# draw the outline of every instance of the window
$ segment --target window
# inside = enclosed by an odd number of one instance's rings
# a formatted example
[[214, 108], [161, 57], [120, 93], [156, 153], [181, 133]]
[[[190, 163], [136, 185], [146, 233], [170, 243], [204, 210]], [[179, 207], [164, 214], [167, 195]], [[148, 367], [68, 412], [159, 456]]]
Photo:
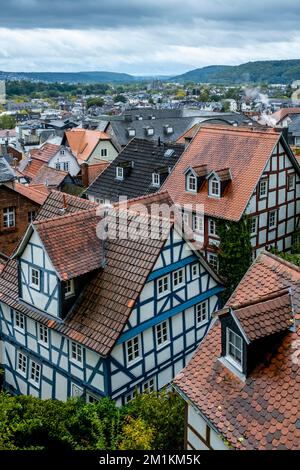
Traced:
[[176, 270], [178, 271], [173, 272], [173, 287], [176, 287], [174, 288], [181, 286], [183, 283], [184, 285], [184, 270], [182, 269]]
[[155, 382], [153, 377], [151, 380], [150, 378], [147, 382], [143, 383], [141, 389], [142, 393], [150, 393], [155, 391]]
[[262, 180], [261, 179], [259, 186], [259, 195], [262, 199], [262, 197], [266, 197], [267, 196], [268, 184], [266, 179]]
[[172, 134], [174, 131], [173, 127], [171, 126], [166, 126], [166, 133], [168, 134]]
[[70, 171], [69, 170], [69, 162], [64, 162], [63, 165], [63, 170], [66, 172]]
[[157, 325], [156, 324], [155, 330], [156, 328], [156, 343], [157, 347], [161, 347], [162, 346], [169, 341], [168, 326], [167, 321], [165, 321], [161, 323]]
[[183, 225], [189, 226], [189, 214], [186, 212], [185, 211], [182, 215]]
[[157, 173], [152, 173], [152, 185], [155, 187], [159, 187], [160, 185], [160, 175]]
[[147, 131], [147, 135], [150, 136], [154, 135], [154, 129], [152, 128], [148, 128]]
[[127, 360], [128, 364], [129, 364], [135, 361], [140, 358], [140, 343], [139, 336], [137, 336], [127, 341], [126, 344]]
[[25, 319], [24, 315], [19, 312], [15, 311], [15, 327], [20, 330], [24, 331], [25, 327]]
[[36, 384], [39, 384], [40, 380], [41, 370], [41, 365], [33, 361], [31, 361], [30, 374], [30, 380]]
[[207, 300], [196, 305], [196, 320], [198, 325], [204, 323], [208, 321], [208, 309]]
[[227, 328], [227, 340], [226, 355], [231, 359], [237, 364], [240, 366], [242, 365], [242, 338], [234, 332], [231, 329]]
[[77, 362], [81, 363], [83, 358], [83, 349], [81, 345], [75, 342], [72, 342], [71, 345], [71, 358]]
[[44, 342], [42, 343], [48, 344], [48, 329], [45, 325], [39, 324], [38, 327], [38, 335], [39, 341]]
[[31, 286], [35, 287], [36, 289], [40, 289], [40, 270], [36, 269], [31, 267], [30, 270], [30, 282]]
[[4, 228], [10, 228], [15, 227], [15, 208], [13, 207], [3, 208], [3, 222]]
[[61, 155], [64, 155], [65, 154], [65, 150], [63, 149], [61, 149], [60, 152]]
[[134, 137], [136, 133], [135, 130], [136, 129], [128, 129], [128, 133], [129, 137]]
[[138, 391], [134, 390], [132, 391], [126, 395], [124, 399], [125, 403], [126, 404], [130, 402], [130, 401], [134, 399], [137, 394], [137, 392]]
[[101, 149], [101, 155], [102, 157], [106, 157], [107, 155], [107, 150], [108, 149], [105, 148]]
[[122, 167], [116, 167], [116, 178], [120, 180], [123, 180], [124, 176], [124, 172]]
[[26, 374], [27, 370], [27, 358], [23, 353], [19, 352], [18, 351], [17, 364], [17, 370], [23, 374]]
[[165, 293], [169, 291], [169, 276], [165, 276], [159, 279], [158, 280], [158, 294], [159, 296], [164, 294]]
[[291, 173], [293, 174], [288, 174], [287, 177], [287, 181], [288, 191], [294, 190], [295, 188], [295, 174]]
[[203, 217], [199, 215], [195, 214], [193, 214], [193, 229], [196, 233], [197, 232], [203, 233], [204, 229], [203, 224]]
[[99, 399], [92, 395], [88, 393], [86, 395], [86, 402], [89, 403], [96, 403], [100, 400]]
[[65, 283], [65, 298], [67, 298], [73, 296], [75, 293], [74, 285], [74, 281], [72, 278], [71, 280], [67, 280]]
[[209, 194], [210, 196], [219, 197], [221, 193], [220, 190], [221, 189], [220, 182], [216, 177], [212, 178], [211, 178], [209, 182]]
[[36, 216], [36, 211], [29, 211], [28, 214], [28, 223], [32, 223], [34, 220]]
[[60, 170], [60, 162], [56, 162], [55, 166], [56, 170]]
[[275, 211], [273, 211], [269, 213], [269, 229], [271, 229], [276, 227], [277, 217], [277, 212]]
[[193, 264], [192, 267], [192, 278], [193, 280], [198, 278], [199, 276], [199, 264], [197, 263], [198, 264]]
[[256, 235], [257, 233], [258, 219], [257, 217], [253, 217], [252, 219], [251, 217], [250, 226], [250, 231], [251, 235]]
[[196, 176], [190, 175], [187, 178], [187, 191], [194, 192], [196, 192], [197, 186]]
[[95, 202], [98, 204], [104, 204], [104, 199], [102, 198], [95, 197]]
[[215, 236], [216, 234], [216, 224], [215, 220], [211, 219], [209, 219], [209, 235], [211, 235]]
[[219, 267], [218, 259], [218, 255], [211, 253], [209, 253], [208, 258], [209, 263], [214, 270], [217, 271], [218, 271]]

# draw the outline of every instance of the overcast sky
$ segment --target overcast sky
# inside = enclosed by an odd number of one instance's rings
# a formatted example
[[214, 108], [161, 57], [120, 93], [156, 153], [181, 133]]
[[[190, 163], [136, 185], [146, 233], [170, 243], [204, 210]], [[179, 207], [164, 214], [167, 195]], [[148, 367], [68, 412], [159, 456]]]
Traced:
[[156, 74], [178, 74], [194, 68], [215, 64], [240, 64], [251, 60], [300, 58], [300, 0], [112, 0], [0, 0], [0, 70], [11, 71], [62, 71], [107, 70], [141, 75]]

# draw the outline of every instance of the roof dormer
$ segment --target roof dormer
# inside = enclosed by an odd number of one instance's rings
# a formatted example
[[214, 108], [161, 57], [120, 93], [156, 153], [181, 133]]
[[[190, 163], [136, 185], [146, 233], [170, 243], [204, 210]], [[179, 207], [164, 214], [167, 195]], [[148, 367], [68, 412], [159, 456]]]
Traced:
[[151, 126], [146, 126], [145, 128], [145, 132], [146, 136], [150, 137], [154, 135], [154, 128]]
[[121, 181], [123, 180], [130, 175], [132, 169], [134, 165], [134, 162], [132, 161], [125, 161], [118, 163], [118, 165], [116, 167], [116, 179]]
[[210, 197], [221, 198], [226, 188], [231, 181], [232, 177], [231, 178], [231, 173], [229, 168], [219, 170], [210, 172], [207, 177], [208, 183], [208, 194]]
[[265, 355], [277, 342], [276, 338], [285, 333], [294, 325], [294, 316], [290, 291], [286, 288], [273, 293], [248, 302], [229, 306], [216, 313], [220, 320], [221, 324], [221, 356], [220, 361], [232, 371], [241, 378], [248, 376], [258, 363], [264, 362]]
[[185, 174], [186, 182], [186, 190], [187, 192], [196, 193], [199, 191], [202, 185], [206, 178], [207, 174], [207, 166], [205, 165], [198, 165], [200, 166], [188, 167], [184, 173]]

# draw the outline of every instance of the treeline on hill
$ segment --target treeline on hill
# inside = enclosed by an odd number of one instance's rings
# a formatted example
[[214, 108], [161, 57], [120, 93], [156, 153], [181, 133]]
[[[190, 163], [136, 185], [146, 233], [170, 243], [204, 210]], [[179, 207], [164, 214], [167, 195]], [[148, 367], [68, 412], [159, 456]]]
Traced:
[[129, 403], [125, 406], [118, 408], [113, 400], [106, 398], [92, 404], [85, 403], [83, 399], [71, 399], [66, 402], [54, 400], [43, 400], [30, 396], [12, 396], [4, 392], [0, 392], [0, 450], [50, 450], [55, 449], [63, 451], [74, 450], [177, 450], [183, 449], [184, 406], [183, 401], [176, 393], [166, 392], [138, 395]]
[[27, 96], [33, 98], [50, 97], [56, 97], [66, 95], [72, 95], [76, 96], [81, 95], [90, 95], [94, 94], [99, 95], [104, 94], [110, 89], [110, 85], [101, 83], [97, 84], [79, 84], [57, 83], [33, 82], [29, 81], [22, 80], [18, 81], [6, 81], [6, 90], [7, 98], [12, 98], [20, 96]]

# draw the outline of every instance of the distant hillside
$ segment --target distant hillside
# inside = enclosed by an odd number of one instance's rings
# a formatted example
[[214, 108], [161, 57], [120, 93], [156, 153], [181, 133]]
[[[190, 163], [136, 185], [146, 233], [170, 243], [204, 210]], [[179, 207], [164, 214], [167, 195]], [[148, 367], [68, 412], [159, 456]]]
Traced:
[[52, 72], [0, 72], [0, 80], [27, 80], [40, 81], [50, 83], [58, 82], [69, 83], [124, 83], [136, 81], [138, 79], [130, 74], [109, 72], [104, 71], [68, 73]]
[[285, 84], [300, 79], [300, 60], [282, 60], [278, 61], [265, 61], [251, 62], [237, 66], [212, 66], [196, 69], [172, 78], [172, 81], [177, 82], [182, 82], [191, 81], [201, 83], [225, 84], [262, 83], [280, 83]]

